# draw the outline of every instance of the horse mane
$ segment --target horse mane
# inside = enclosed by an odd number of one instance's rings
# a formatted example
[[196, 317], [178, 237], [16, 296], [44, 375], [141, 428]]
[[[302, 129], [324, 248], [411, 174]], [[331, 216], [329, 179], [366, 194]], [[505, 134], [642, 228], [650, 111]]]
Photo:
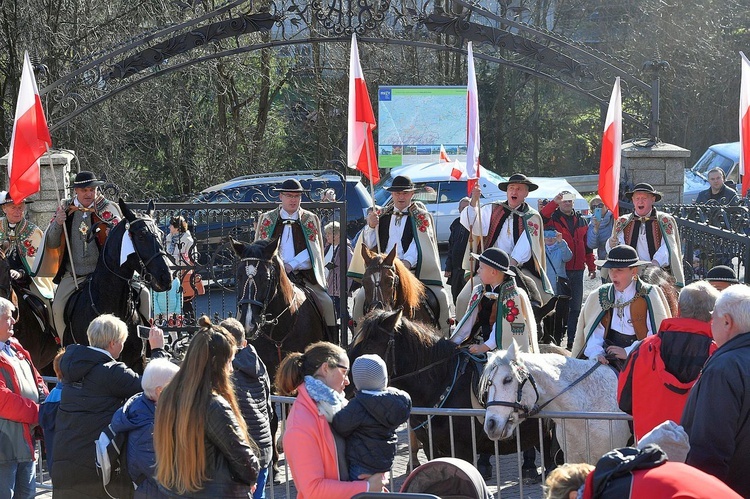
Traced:
[[[295, 299], [295, 292], [293, 284], [287, 275], [280, 257], [277, 250], [271, 257], [270, 260], [276, 271], [279, 276], [279, 292], [285, 302], [290, 308], [290, 312], [296, 313], [299, 305]], [[264, 253], [270, 242], [269, 240], [260, 240], [250, 244], [246, 244], [242, 253], [241, 258], [255, 258], [264, 261], [266, 258]]]
[[[432, 326], [416, 321], [411, 321], [402, 315], [394, 332], [399, 342], [398, 350], [400, 354], [407, 353], [409, 358], [413, 360], [415, 370], [448, 356], [457, 350], [455, 344], [443, 338], [441, 334]], [[362, 321], [356, 338], [353, 347], [363, 344], [375, 336], [383, 334], [380, 324], [387, 317], [394, 313], [386, 310], [372, 310]]]
[[641, 279], [644, 282], [661, 288], [667, 300], [670, 311], [673, 316], [677, 315], [678, 305], [678, 299], [679, 293], [675, 285], [675, 278], [661, 268], [651, 265], [642, 269], [639, 273]]
[[425, 296], [425, 287], [403, 264], [397, 257], [394, 261], [394, 269], [399, 278], [399, 285], [397, 289], [397, 300], [401, 304], [408, 315], [413, 316], [420, 305]]

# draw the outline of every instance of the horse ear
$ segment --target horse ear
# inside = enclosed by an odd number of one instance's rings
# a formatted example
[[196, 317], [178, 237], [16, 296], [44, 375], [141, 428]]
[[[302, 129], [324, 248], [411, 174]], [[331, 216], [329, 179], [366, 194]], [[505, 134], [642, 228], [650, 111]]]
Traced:
[[240, 257], [241, 258], [243, 256], [245, 248], [245, 244], [237, 240], [230, 236], [229, 238], [229, 242], [236, 256]]
[[133, 213], [122, 198], [119, 198], [118, 203], [121, 210], [124, 216], [127, 220], [131, 222], [135, 220], [136, 218], [135, 214]]
[[396, 246], [395, 244], [384, 260], [383, 263], [384, 266], [392, 266], [396, 256]]
[[365, 244], [361, 244], [361, 254], [366, 266], [369, 265], [373, 257], [373, 253], [369, 250]]
[[511, 360], [516, 360], [517, 354], [519, 348], [515, 340], [514, 338], [508, 348], [506, 355], [506, 359]]
[[147, 209], [147, 215], [151, 218], [153, 218], [153, 214], [155, 210], [155, 203], [153, 199], [152, 198], [149, 202]]
[[386, 331], [395, 331], [399, 325], [402, 315], [403, 309], [400, 307], [393, 311], [384, 313], [381, 325]]

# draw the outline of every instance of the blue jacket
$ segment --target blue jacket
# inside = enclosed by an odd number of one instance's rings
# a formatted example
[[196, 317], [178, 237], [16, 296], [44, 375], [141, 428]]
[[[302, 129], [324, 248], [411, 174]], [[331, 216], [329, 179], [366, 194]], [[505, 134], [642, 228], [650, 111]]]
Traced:
[[62, 384], [58, 383], [50, 392], [45, 401], [39, 407], [39, 425], [43, 431], [45, 447], [45, 452], [47, 463], [47, 469], [51, 469], [53, 462], [53, 444], [57, 411], [60, 404], [60, 399], [62, 391]]
[[267, 468], [272, 458], [272, 437], [270, 423], [272, 412], [270, 401], [270, 379], [265, 365], [258, 355], [254, 347], [248, 344], [245, 348], [239, 351], [232, 362], [234, 370], [233, 377], [235, 392], [239, 407], [247, 426], [249, 433], [259, 448], [259, 459], [261, 468]]
[[118, 433], [124, 432], [128, 433], [126, 449], [127, 453], [127, 466], [130, 477], [138, 486], [138, 491], [151, 496], [159, 496], [158, 485], [154, 478], [156, 458], [153, 443], [153, 432], [155, 416], [155, 403], [146, 397], [144, 393], [139, 393], [130, 398], [123, 407], [117, 410], [113, 417], [111, 425], [113, 430]]
[[614, 217], [612, 211], [607, 211], [607, 213], [603, 216], [598, 229], [595, 233], [593, 218], [588, 227], [587, 236], [587, 246], [591, 249], [597, 251], [597, 259], [605, 259], [607, 255], [606, 247], [605, 246], [607, 241], [612, 235]]
[[554, 293], [556, 296], [558, 294], [557, 285], [557, 276], [567, 278], [566, 262], [570, 261], [573, 255], [571, 249], [563, 239], [562, 241], [556, 242], [552, 246], [545, 245], [547, 263], [547, 267], [546, 271]]

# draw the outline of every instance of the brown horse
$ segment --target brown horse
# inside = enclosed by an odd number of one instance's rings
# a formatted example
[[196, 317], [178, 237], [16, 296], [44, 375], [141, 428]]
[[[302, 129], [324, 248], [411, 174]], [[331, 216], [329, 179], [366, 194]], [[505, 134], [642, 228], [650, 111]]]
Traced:
[[438, 308], [431, 305], [429, 298], [434, 298], [424, 285], [401, 262], [396, 256], [396, 246], [387, 254], [371, 252], [366, 246], [362, 244], [362, 254], [365, 264], [365, 271], [362, 278], [363, 295], [364, 299], [363, 310], [366, 315], [370, 310], [381, 309], [395, 310], [399, 308], [403, 310], [403, 316], [411, 320], [438, 326], [439, 314], [435, 312]]

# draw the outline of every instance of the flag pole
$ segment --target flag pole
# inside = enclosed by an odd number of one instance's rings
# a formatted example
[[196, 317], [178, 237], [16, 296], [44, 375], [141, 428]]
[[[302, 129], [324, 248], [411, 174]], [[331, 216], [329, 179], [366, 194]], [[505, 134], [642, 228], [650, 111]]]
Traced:
[[[367, 160], [369, 177], [368, 180], [372, 202], [372, 209], [375, 213], [375, 204], [374, 187], [372, 179], [373, 178], [372, 165], [371, 150], [368, 143], [370, 135], [368, 132], [369, 123], [363, 122], [364, 133], [365, 141], [364, 146], [367, 152]], [[381, 248], [379, 236], [379, 231], [376, 227], [375, 233], [376, 237], [376, 242], [378, 253], [381, 253]]]
[[[67, 251], [71, 266], [71, 270], [73, 275], [76, 289], [78, 289], [78, 281], [74, 263], [72, 257], [69, 235], [67, 229], [67, 225], [63, 222], [63, 230]], [[62, 202], [60, 196], [58, 184], [56, 177], [52, 160], [49, 151], [49, 147], [47, 147], [47, 151], [49, 162], [49, 166], [52, 174], [58, 206], [58, 207], [62, 207]], [[54, 223], [58, 223], [55, 220]]]

